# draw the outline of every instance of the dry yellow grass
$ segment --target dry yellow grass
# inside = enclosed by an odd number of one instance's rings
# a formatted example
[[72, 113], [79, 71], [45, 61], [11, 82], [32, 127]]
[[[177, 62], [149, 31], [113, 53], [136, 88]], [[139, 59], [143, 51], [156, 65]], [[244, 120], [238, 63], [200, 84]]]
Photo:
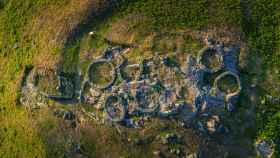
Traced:
[[[41, 67], [46, 69], [53, 68], [58, 61], [59, 61], [60, 53], [70, 34], [75, 31], [80, 23], [87, 20], [87, 18], [94, 12], [98, 12], [108, 7], [107, 1], [97, 0], [89, 0], [81, 1], [71, 0], [59, 6], [55, 6], [51, 3], [36, 11], [28, 20], [26, 25], [18, 29], [24, 32], [18, 43], [19, 49], [25, 49], [27, 51], [22, 51], [23, 54], [18, 54], [15, 49], [10, 49], [8, 55], [0, 57], [0, 69], [1, 81], [0, 88], [2, 89], [0, 93], [0, 125], [0, 138], [1, 142], [0, 151], [0, 157], [15, 157], [24, 158], [35, 157], [42, 158], [47, 156], [47, 151], [44, 150], [50, 147], [45, 141], [42, 141], [42, 135], [39, 135], [38, 126], [38, 122], [31, 117], [28, 112], [18, 106], [16, 101], [17, 99], [17, 93], [21, 83], [21, 79], [23, 75], [23, 69], [25, 65], [30, 64]], [[26, 49], [25, 47], [25, 45], [30, 45], [31, 49]], [[55, 134], [59, 135], [59, 132], [64, 133], [59, 131]], [[1, 32], [2, 36], [5, 32]]]
[[62, 49], [69, 38], [71, 39], [72, 34], [77, 30], [77, 26], [88, 21], [94, 21], [94, 19], [89, 19], [93, 13], [97, 14], [108, 8], [109, 5], [107, 1], [97, 0], [92, 0], [78, 1], [72, 0], [67, 3], [68, 4], [58, 8], [55, 6], [48, 8], [40, 15], [33, 20], [27, 28], [28, 29], [32, 28], [31, 30], [27, 30], [28, 32], [28, 36], [33, 39], [38, 51], [35, 58], [34, 63], [36, 65], [42, 65], [47, 67], [55, 65], [58, 62], [61, 49]]

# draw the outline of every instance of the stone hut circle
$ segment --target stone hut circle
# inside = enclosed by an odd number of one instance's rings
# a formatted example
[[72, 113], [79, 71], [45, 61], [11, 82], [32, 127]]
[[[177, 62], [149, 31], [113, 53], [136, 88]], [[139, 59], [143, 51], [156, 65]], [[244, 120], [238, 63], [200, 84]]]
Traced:
[[239, 78], [235, 73], [227, 71], [221, 74], [215, 79], [214, 86], [217, 90], [218, 91], [225, 94], [227, 98], [238, 95], [240, 92], [242, 88], [241, 86], [241, 82]]
[[137, 103], [137, 105], [136, 109], [141, 112], [148, 113], [150, 113], [155, 112], [159, 105], [158, 101], [157, 101], [159, 97], [159, 93], [150, 85], [142, 85], [141, 83], [137, 89], [135, 98]]
[[118, 96], [110, 96], [106, 99], [105, 106], [106, 112], [108, 116], [112, 121], [117, 122], [122, 121], [124, 119], [126, 111], [125, 104], [122, 98]]
[[91, 64], [90, 65], [88, 69], [88, 80], [90, 84], [94, 87], [101, 89], [103, 89], [113, 84], [115, 77], [115, 69], [113, 65], [109, 60], [104, 59], [100, 59], [95, 61]]

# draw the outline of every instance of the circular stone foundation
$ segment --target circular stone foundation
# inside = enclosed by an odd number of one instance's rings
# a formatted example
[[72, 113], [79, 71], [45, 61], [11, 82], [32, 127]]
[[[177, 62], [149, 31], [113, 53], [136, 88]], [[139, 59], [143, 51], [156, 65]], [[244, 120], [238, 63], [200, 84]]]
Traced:
[[234, 96], [239, 94], [241, 90], [241, 83], [239, 77], [239, 76], [234, 73], [227, 71], [229, 72], [225, 72], [220, 75], [215, 79], [214, 86], [218, 91], [223, 93], [227, 95], [228, 97], [230, 96]]
[[138, 88], [136, 92], [136, 96], [135, 97], [137, 105], [136, 109], [141, 112], [148, 113], [150, 113], [155, 112], [159, 105], [158, 101], [159, 95], [160, 94], [156, 92], [155, 89], [151, 88], [153, 87], [149, 85], [143, 85], [139, 87]]
[[94, 61], [89, 67], [88, 70], [88, 78], [89, 82], [93, 87], [102, 89], [106, 88], [111, 85], [112, 85], [115, 79], [115, 69], [113, 65], [110, 61], [101, 59], [101, 60]]
[[199, 52], [198, 61], [199, 64], [202, 65], [205, 70], [211, 73], [219, 71], [222, 67], [222, 59], [221, 54], [218, 49], [212, 48], [205, 48]]
[[110, 96], [106, 99], [105, 106], [106, 112], [110, 119], [115, 122], [119, 122], [123, 120], [125, 116], [126, 111], [125, 108], [123, 100], [121, 98], [117, 96]]

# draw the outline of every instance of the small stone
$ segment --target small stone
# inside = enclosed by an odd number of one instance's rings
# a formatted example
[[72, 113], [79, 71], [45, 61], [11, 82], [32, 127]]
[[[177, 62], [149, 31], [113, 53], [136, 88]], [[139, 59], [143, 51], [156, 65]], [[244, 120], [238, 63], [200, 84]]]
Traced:
[[192, 153], [190, 154], [189, 154], [185, 157], [188, 158], [198, 158], [198, 154], [196, 153]]
[[159, 156], [160, 155], [160, 151], [156, 150], [157, 151], [153, 151], [153, 153], [155, 156]]
[[91, 36], [94, 36], [96, 34], [94, 33], [96, 32], [93, 31], [89, 32], [90, 37]]
[[210, 133], [214, 133], [216, 131], [215, 126], [215, 120], [211, 119], [207, 121], [207, 128]]
[[128, 138], [127, 141], [130, 142], [131, 142], [131, 138]]
[[180, 149], [176, 149], [175, 153], [177, 154], [175, 155], [180, 155], [181, 151]]
[[162, 144], [168, 144], [168, 140], [165, 138], [162, 139]]
[[206, 40], [206, 44], [209, 46], [211, 46], [215, 44], [215, 40], [212, 38], [207, 38]]
[[217, 132], [216, 131], [217, 125], [220, 120], [218, 116], [215, 115], [213, 116], [209, 119], [208, 120], [206, 124], [207, 126], [208, 131], [211, 133]]
[[251, 88], [254, 88], [258, 85], [255, 84], [251, 84]]
[[19, 47], [17, 43], [15, 43], [13, 47], [13, 49], [17, 49]]

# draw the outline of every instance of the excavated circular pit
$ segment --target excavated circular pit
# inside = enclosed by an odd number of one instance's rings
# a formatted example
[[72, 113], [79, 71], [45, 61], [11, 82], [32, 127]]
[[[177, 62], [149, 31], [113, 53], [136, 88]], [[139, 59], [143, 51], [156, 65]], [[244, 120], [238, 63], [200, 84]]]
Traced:
[[105, 106], [106, 111], [110, 119], [115, 122], [118, 122], [123, 120], [125, 116], [125, 110], [126, 112], [124, 104], [121, 98], [117, 96], [109, 96], [106, 101]]
[[214, 85], [219, 91], [228, 95], [238, 94], [239, 93], [241, 89], [241, 85], [239, 77], [235, 74], [231, 72], [226, 72], [224, 73], [223, 73], [216, 78]]
[[154, 112], [158, 108], [159, 104], [157, 102], [159, 95], [151, 86], [144, 85], [140, 87], [139, 87], [136, 92], [136, 99], [137, 105], [136, 109], [141, 112], [147, 113]]
[[112, 84], [114, 80], [115, 76], [115, 69], [112, 63], [106, 60], [99, 60], [94, 62], [90, 65], [90, 66], [88, 70], [88, 77], [89, 81], [94, 87], [101, 88], [105, 88]]

